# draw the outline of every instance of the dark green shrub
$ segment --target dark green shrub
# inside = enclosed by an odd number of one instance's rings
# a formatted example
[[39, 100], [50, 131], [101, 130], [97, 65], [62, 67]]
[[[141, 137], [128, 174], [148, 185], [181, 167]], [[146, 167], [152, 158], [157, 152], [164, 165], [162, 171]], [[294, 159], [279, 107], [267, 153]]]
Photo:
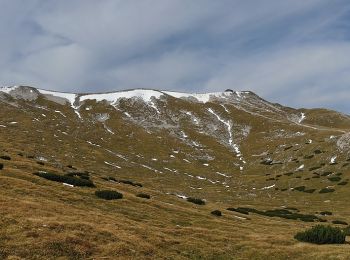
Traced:
[[325, 221], [316, 216], [312, 215], [296, 213], [289, 211], [291, 210], [285, 209], [276, 209], [263, 211], [251, 208], [245, 208], [239, 207], [237, 208], [227, 208], [227, 210], [233, 211], [248, 215], [249, 213], [253, 213], [265, 216], [272, 217], [278, 217], [286, 219], [300, 220], [305, 222], [309, 222], [320, 221], [320, 222]]
[[305, 154], [304, 159], [311, 159], [315, 156], [313, 155], [306, 155]]
[[337, 182], [341, 180], [341, 177], [337, 176], [334, 176], [330, 177], [327, 179], [333, 182]]
[[306, 190], [304, 189], [307, 187], [303, 186], [297, 186], [299, 187], [295, 187], [294, 190], [301, 191], [301, 192]]
[[37, 164], [41, 165], [45, 165], [44, 162], [40, 161], [37, 161]]
[[344, 232], [340, 229], [335, 227], [319, 225], [317, 225], [313, 227], [312, 228], [302, 232], [297, 233], [294, 237], [296, 239], [302, 242], [306, 242], [318, 244], [341, 244], [345, 243], [345, 236]]
[[289, 173], [285, 173], [284, 175], [289, 176], [293, 175], [295, 173], [291, 172], [287, 172]]
[[343, 231], [346, 236], [349, 236], [350, 234], [350, 226], [343, 228]]
[[323, 173], [322, 172], [321, 176], [327, 176], [332, 174], [334, 172], [328, 171]]
[[348, 223], [344, 221], [339, 220], [335, 220], [331, 222], [334, 224], [347, 225], [348, 225]]
[[4, 156], [0, 156], [1, 159], [6, 160], [11, 160], [11, 157], [6, 155], [2, 155]]
[[335, 189], [329, 188], [324, 188], [320, 190], [319, 193], [330, 193], [335, 191]]
[[227, 208], [227, 210], [232, 211], [234, 211], [242, 214], [249, 215], [249, 211], [247, 209], [238, 207], [239, 208]]
[[142, 184], [134, 182], [130, 180], [116, 180], [120, 183], [121, 183], [134, 186], [138, 187], [142, 187]]
[[313, 171], [321, 168], [321, 166], [316, 166], [309, 168], [309, 171]]
[[318, 214], [325, 216], [329, 216], [332, 215], [332, 212], [328, 211], [323, 211]]
[[120, 193], [116, 191], [110, 190], [99, 190], [101, 191], [96, 191], [95, 194], [98, 197], [107, 200], [123, 199], [123, 195]]
[[66, 174], [65, 175], [65, 176], [76, 177], [87, 180], [91, 179], [90, 178], [89, 173], [87, 172], [70, 172]]
[[0, 169], [1, 171], [4, 167], [4, 166], [1, 162], [0, 164]]
[[188, 197], [187, 200], [189, 202], [199, 205], [205, 205], [205, 201], [199, 198]]
[[215, 210], [210, 213], [213, 215], [218, 216], [222, 216], [222, 212], [219, 210]]
[[317, 190], [315, 189], [308, 189], [303, 191], [306, 193], [313, 193]]
[[286, 151], [292, 148], [294, 146], [290, 145], [292, 146], [285, 147], [284, 150], [285, 151]]
[[91, 187], [95, 187], [94, 183], [90, 180], [87, 180], [74, 177], [70, 176], [56, 174], [54, 173], [42, 172], [38, 172], [33, 174], [35, 174], [35, 175], [52, 181], [70, 184], [76, 186], [82, 186]]
[[113, 177], [102, 177], [102, 179], [109, 181], [118, 182], [124, 184], [133, 186], [138, 187], [142, 187], [144, 186], [140, 183], [135, 182], [130, 180], [122, 180], [124, 179], [119, 180]]
[[321, 154], [322, 152], [322, 151], [318, 149], [313, 152], [316, 154]]
[[341, 182], [340, 182], [336, 185], [345, 185], [349, 183], [347, 181], [343, 181]]
[[146, 199], [150, 199], [151, 197], [149, 194], [141, 193], [137, 194], [136, 197], [138, 197]]

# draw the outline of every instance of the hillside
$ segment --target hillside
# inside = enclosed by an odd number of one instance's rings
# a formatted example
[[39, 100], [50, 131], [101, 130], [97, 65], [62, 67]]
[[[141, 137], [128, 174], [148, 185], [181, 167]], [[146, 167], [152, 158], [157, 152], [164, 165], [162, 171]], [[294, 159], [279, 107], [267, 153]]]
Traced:
[[[0, 230], [0, 259], [58, 259], [78, 259], [87, 258], [102, 259], [280, 259], [345, 259], [349, 257], [349, 245], [333, 246], [318, 246], [299, 242], [293, 239], [294, 233], [321, 222], [343, 228], [350, 222], [350, 209], [345, 206], [349, 195], [350, 163], [350, 116], [325, 109], [294, 109], [271, 103], [248, 91], [230, 91], [202, 94], [194, 94], [142, 89], [108, 93], [86, 94], [61, 93], [26, 86], [0, 87], [0, 203], [1, 207]], [[120, 200], [103, 200], [95, 195], [96, 190], [113, 190], [124, 194]], [[205, 201], [205, 206], [189, 202], [187, 198], [197, 198]], [[94, 185], [81, 186], [77, 179], [88, 181]], [[58, 175], [54, 181], [46, 178], [48, 173]], [[215, 210], [221, 210], [222, 217], [210, 213]], [[141, 193], [150, 195], [150, 199], [137, 197]]]

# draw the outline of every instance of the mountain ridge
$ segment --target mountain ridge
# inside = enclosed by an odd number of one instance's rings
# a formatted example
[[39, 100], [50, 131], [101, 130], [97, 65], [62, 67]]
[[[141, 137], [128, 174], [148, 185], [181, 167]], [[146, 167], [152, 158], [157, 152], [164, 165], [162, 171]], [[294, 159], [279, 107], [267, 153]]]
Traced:
[[[323, 258], [327, 256], [330, 248], [319, 249], [310, 245], [297, 244], [292, 238], [295, 232], [314, 223], [338, 221], [349, 222], [350, 211], [344, 204], [349, 193], [350, 171], [350, 118], [334, 111], [314, 109], [296, 109], [270, 103], [251, 93], [197, 94], [171, 92], [174, 96], [148, 90], [84, 95], [77, 99], [75, 94], [56, 92], [27, 87], [7, 88], [0, 88], [0, 163], [4, 166], [0, 171], [0, 201], [6, 214], [0, 234], [1, 256], [31, 257], [24, 244], [32, 246], [37, 258], [44, 258], [48, 255], [70, 258], [103, 257], [188, 259], [192, 257], [213, 258], [220, 255], [224, 259], [266, 257], [273, 251], [280, 260], [290, 256], [300, 258], [301, 251], [312, 258], [314, 250]], [[99, 190], [111, 190], [120, 192], [125, 196], [119, 202], [100, 201], [93, 193]], [[270, 212], [285, 212], [292, 209], [300, 215], [270, 216]], [[74, 178], [88, 178], [90, 187], [82, 187]], [[338, 247], [338, 255], [347, 256], [347, 247]], [[139, 193], [150, 194], [150, 200], [140, 199]], [[220, 218], [209, 213], [216, 210], [223, 212]], [[44, 177], [65, 180], [64, 184]], [[332, 215], [322, 216], [322, 211], [331, 211]], [[190, 204], [194, 201], [205, 205]], [[23, 234], [22, 225], [27, 230]]]

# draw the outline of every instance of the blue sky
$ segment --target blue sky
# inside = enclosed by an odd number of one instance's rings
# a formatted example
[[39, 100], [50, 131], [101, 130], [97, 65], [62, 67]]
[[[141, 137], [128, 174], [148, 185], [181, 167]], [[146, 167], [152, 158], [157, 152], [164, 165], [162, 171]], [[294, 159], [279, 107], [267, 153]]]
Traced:
[[350, 113], [350, 28], [350, 2], [346, 0], [220, 0], [216, 1], [208, 0], [64, 0], [60, 1], [46, 0], [0, 0], [0, 75], [1, 85], [17, 85], [22, 84], [60, 91], [83, 92], [96, 92], [135, 88], [151, 88], [192, 92], [220, 91], [229, 88], [236, 90], [251, 90], [268, 100], [295, 107], [326, 107]]

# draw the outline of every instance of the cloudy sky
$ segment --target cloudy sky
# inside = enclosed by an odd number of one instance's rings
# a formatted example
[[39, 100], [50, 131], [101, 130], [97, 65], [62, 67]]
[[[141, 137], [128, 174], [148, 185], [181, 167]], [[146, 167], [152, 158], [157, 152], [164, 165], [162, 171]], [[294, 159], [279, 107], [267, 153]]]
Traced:
[[135, 88], [151, 88], [193, 92], [221, 91], [230, 88], [236, 90], [251, 90], [271, 101], [295, 107], [327, 107], [350, 113], [350, 1], [345, 0], [210, 0], [38, 0], [0, 0], [0, 85], [30, 85], [47, 89], [76, 92], [96, 92]]

